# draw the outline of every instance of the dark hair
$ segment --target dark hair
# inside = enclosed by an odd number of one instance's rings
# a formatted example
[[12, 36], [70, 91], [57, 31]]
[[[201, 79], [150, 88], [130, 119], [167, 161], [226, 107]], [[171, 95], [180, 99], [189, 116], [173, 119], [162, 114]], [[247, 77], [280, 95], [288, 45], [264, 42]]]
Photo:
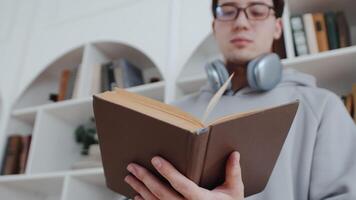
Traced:
[[[275, 12], [275, 16], [278, 18], [282, 16], [284, 8], [284, 0], [273, 0], [274, 7]], [[214, 16], [215, 19], [216, 15], [215, 11], [218, 4], [218, 0], [212, 0], [212, 12]]]

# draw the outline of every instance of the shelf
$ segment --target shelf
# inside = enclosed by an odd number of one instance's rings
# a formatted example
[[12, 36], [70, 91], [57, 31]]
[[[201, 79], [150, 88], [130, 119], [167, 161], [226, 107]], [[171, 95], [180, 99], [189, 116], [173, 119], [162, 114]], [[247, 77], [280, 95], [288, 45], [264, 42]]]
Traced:
[[157, 100], [163, 101], [164, 99], [164, 92], [165, 82], [163, 81], [159, 81], [161, 82], [150, 83], [134, 87], [126, 89], [128, 90], [128, 91], [137, 93], [144, 96], [156, 99]]
[[93, 115], [92, 102], [89, 98], [88, 100], [76, 101], [60, 106], [53, 106], [45, 108], [39, 113], [37, 121], [38, 125], [32, 139], [33, 143], [32, 142], [27, 168], [27, 172], [31, 174], [36, 173], [50, 172], [65, 171], [70, 170], [73, 163], [81, 159], [81, 145], [76, 143], [74, 133], [78, 125], [87, 124]]
[[123, 199], [123, 196], [117, 194], [112, 191], [106, 187], [106, 184], [104, 174], [93, 174], [71, 175], [65, 188], [64, 197], [65, 199], [70, 200], [84, 199], [89, 200], [103, 200], [101, 199], [112, 200]]
[[203, 74], [194, 75], [196, 76], [185, 77], [178, 81], [177, 84], [181, 91], [184, 91], [184, 94], [190, 94], [199, 91], [199, 90], [203, 85], [207, 83], [207, 77], [205, 72], [201, 73]]
[[[288, 59], [281, 60], [285, 67], [290, 67], [302, 72], [310, 74], [316, 77], [318, 81], [318, 86], [321, 87], [326, 88], [340, 95], [346, 94], [350, 92], [353, 83], [356, 83], [356, 65], [355, 61], [356, 53], [356, 46], [350, 47], [323, 52], [311, 55], [307, 55], [299, 57]], [[201, 72], [203, 73], [197, 75], [184, 77], [178, 80], [177, 83], [178, 87], [185, 93], [183, 94], [189, 94], [198, 91], [206, 82], [206, 76], [205, 72]]]
[[0, 191], [2, 199], [13, 200], [60, 200], [63, 188], [64, 178], [57, 176], [46, 178], [33, 177], [29, 179], [24, 179], [22, 180], [16, 179], [0, 180]]
[[22, 174], [10, 175], [0, 176], [0, 183], [3, 182], [19, 181], [37, 179], [47, 179], [59, 177], [72, 176], [76, 176], [95, 175], [99, 175], [103, 174], [103, 168], [94, 168], [90, 169], [84, 169], [72, 170], [55, 172], [30, 174]]
[[65, 69], [73, 70], [73, 69], [77, 68], [78, 72], [80, 71], [80, 65], [82, 61], [83, 51], [84, 53], [84, 47], [79, 47], [61, 56], [53, 62], [40, 73], [30, 84], [25, 90], [25, 92], [18, 98], [18, 102], [16, 102], [15, 107], [16, 111], [17, 109], [30, 108], [50, 103], [52, 102], [48, 99], [50, 93], [58, 93], [61, 72]]
[[356, 14], [354, 11], [356, 7], [355, 1], [351, 0], [340, 0], [336, 1], [332, 0], [299, 0], [297, 1], [288, 1], [289, 5], [289, 8], [292, 15], [311, 12], [318, 12], [333, 11], [337, 11], [341, 10], [345, 12], [349, 21], [349, 22], [352, 26], [356, 25]]
[[300, 1], [288, 1], [289, 5], [289, 9], [291, 16], [296, 15], [298, 15], [308, 13], [324, 12], [333, 11], [335, 12], [339, 11], [343, 11], [345, 14], [348, 24], [349, 24], [351, 37], [352, 45], [356, 45], [356, 11], [355, 13], [356, 6], [355, 2], [351, 0], [341, 0], [337, 1], [329, 0], [302, 0]]
[[[28, 121], [32, 120], [32, 117], [40, 110], [44, 109], [59, 108], [89, 102], [92, 100], [92, 97], [84, 97], [86, 98], [76, 99], [65, 100], [63, 101], [50, 103], [38, 106], [14, 110], [11, 116]], [[162, 81], [154, 83], [150, 83], [142, 85], [129, 88], [127, 88], [128, 91], [133, 92], [152, 98], [160, 100], [163, 100], [164, 96], [164, 92], [165, 82], [163, 81]]]
[[334, 92], [339, 95], [348, 94], [351, 90], [353, 83], [356, 83], [356, 65], [355, 61], [356, 55], [356, 46], [355, 46], [345, 48], [333, 50], [316, 54], [303, 56], [291, 59], [284, 60], [283, 63], [285, 67], [289, 67], [297, 69], [299, 71], [307, 73], [312, 75], [316, 77], [319, 87], [326, 88]]
[[[100, 78], [101, 70], [101, 65], [110, 61], [113, 61], [121, 59], [125, 59], [141, 70], [143, 78], [143, 82], [146, 84], [150, 84], [150, 79], [154, 77], [159, 79], [162, 81], [164, 80], [159, 68], [149, 57], [139, 50], [129, 45], [117, 42], [93, 42], [85, 46], [83, 62], [83, 74], [82, 72], [83, 80], [81, 89], [82, 93], [82, 96], [90, 96], [101, 91], [101, 76]], [[159, 99], [165, 95], [162, 94], [153, 94], [147, 93], [151, 90], [149, 90], [144, 93], [153, 98]], [[146, 86], [142, 88], [148, 88]]]

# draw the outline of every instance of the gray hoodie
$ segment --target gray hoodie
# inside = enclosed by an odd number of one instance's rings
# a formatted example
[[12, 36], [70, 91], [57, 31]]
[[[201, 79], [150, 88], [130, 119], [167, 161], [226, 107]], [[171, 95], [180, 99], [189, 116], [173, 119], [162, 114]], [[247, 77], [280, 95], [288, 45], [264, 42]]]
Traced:
[[[223, 96], [212, 112], [209, 121], [228, 114], [275, 106], [299, 99], [300, 105], [297, 114], [272, 174], [264, 191], [260, 193], [246, 198], [250, 200], [322, 200], [356, 200], [356, 126], [339, 97], [327, 90], [316, 87], [316, 79], [309, 75], [301, 73], [291, 69], [286, 69], [283, 73], [282, 81], [271, 91], [260, 93], [247, 87], [239, 91], [233, 96]], [[196, 117], [201, 118], [206, 107], [213, 94], [207, 84], [199, 92], [172, 103]]]

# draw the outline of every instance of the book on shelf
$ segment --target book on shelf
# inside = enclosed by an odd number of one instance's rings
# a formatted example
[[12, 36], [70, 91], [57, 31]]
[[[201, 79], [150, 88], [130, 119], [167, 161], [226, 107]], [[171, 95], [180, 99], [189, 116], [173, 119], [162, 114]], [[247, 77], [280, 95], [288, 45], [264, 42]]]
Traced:
[[327, 51], [329, 50], [328, 36], [327, 33], [325, 21], [323, 13], [314, 13], [313, 16], [316, 33], [317, 36], [318, 46], [320, 52]]
[[[117, 89], [113, 91], [109, 91], [93, 96], [93, 105], [95, 118], [107, 187], [120, 194], [131, 197], [136, 193], [124, 181], [125, 176], [129, 174], [126, 168], [129, 163], [135, 162], [145, 167], [164, 181], [166, 180], [156, 172], [150, 163], [153, 156], [159, 155], [168, 160], [182, 173], [200, 186], [211, 189], [223, 183], [225, 168], [225, 163], [230, 153], [236, 150], [240, 152], [242, 173], [245, 187], [245, 194], [248, 196], [262, 191], [267, 183], [288, 133], [298, 108], [299, 102], [297, 101], [277, 106], [244, 113], [239, 113], [219, 118], [211, 122], [198, 119], [175, 107], [122, 89]], [[208, 106], [207, 110], [211, 111], [214, 106]], [[219, 100], [213, 97], [215, 103]]]
[[334, 12], [326, 12], [325, 14], [324, 12], [326, 26], [327, 30], [328, 40], [329, 44], [329, 48], [330, 50], [339, 48], [340, 47], [339, 42], [339, 35], [336, 24], [336, 16]]
[[22, 146], [19, 161], [19, 172], [20, 174], [24, 174], [26, 170], [27, 162], [29, 154], [30, 147], [32, 139], [32, 135], [21, 136], [22, 144], [21, 144]]
[[318, 53], [319, 51], [316, 35], [316, 33], [313, 19], [313, 15], [311, 13], [307, 13], [303, 15], [303, 19], [305, 27], [306, 36], [308, 45], [309, 53], [311, 54]]
[[17, 134], [13, 134], [15, 135], [12, 135], [7, 138], [7, 142], [5, 152], [3, 156], [2, 168], [1, 169], [1, 175], [7, 175], [25, 173], [26, 166], [31, 140], [31, 135], [25, 135], [25, 136]]
[[303, 16], [297, 15], [299, 16], [295, 16], [291, 17], [291, 27], [293, 36], [293, 40], [296, 54], [297, 56], [306, 55], [307, 55], [309, 51], [308, 48], [307, 40], [305, 31], [304, 27], [304, 23], [302, 17]]
[[341, 100], [342, 99], [344, 104], [347, 111], [355, 122], [356, 124], [356, 83], [352, 84], [352, 90], [347, 94], [341, 96]]
[[105, 91], [111, 91], [116, 87], [123, 88], [127, 88], [144, 84], [143, 74], [142, 73], [141, 69], [137, 67], [125, 59], [117, 59], [119, 60], [111, 61], [102, 65], [101, 74], [102, 74], [101, 79], [101, 84], [102, 92]]
[[346, 18], [344, 12], [340, 11], [336, 12], [329, 11], [325, 12], [307, 13], [291, 17], [291, 25], [294, 47], [295, 45], [295, 52], [296, 56], [311, 54], [340, 48], [344, 47], [351, 46], [351, 42], [350, 29]]
[[78, 70], [79, 69], [75, 68], [73, 70], [67, 69], [62, 70], [60, 76], [59, 82], [58, 91], [57, 93], [50, 93], [48, 98], [52, 101], [57, 102], [57, 101], [61, 101], [77, 97], [78, 83], [79, 82], [77, 74], [78, 74]]
[[351, 46], [351, 41], [350, 30], [346, 17], [344, 13], [339, 11], [339, 12], [336, 13], [336, 20], [337, 28], [339, 32], [339, 40], [340, 48]]
[[75, 87], [76, 82], [78, 69], [76, 68], [74, 68], [74, 69], [70, 71], [70, 74], [67, 82], [67, 86], [65, 95], [64, 99], [69, 99], [73, 98], [74, 90], [76, 86]]
[[58, 93], [57, 101], [61, 101], [65, 100], [66, 95], [68, 88], [68, 82], [70, 77], [70, 73], [71, 73], [69, 69], [66, 69], [62, 70], [60, 78]]

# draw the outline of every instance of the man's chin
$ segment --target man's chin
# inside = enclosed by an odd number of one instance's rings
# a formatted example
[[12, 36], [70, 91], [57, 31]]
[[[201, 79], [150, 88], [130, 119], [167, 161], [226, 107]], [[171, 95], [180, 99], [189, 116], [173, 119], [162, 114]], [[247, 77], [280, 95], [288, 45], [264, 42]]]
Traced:
[[258, 56], [262, 54], [260, 54], [254, 51], [250, 51], [247, 49], [243, 49], [245, 50], [236, 50], [231, 53], [230, 54], [227, 58], [230, 61], [236, 63], [246, 63], [258, 57]]

